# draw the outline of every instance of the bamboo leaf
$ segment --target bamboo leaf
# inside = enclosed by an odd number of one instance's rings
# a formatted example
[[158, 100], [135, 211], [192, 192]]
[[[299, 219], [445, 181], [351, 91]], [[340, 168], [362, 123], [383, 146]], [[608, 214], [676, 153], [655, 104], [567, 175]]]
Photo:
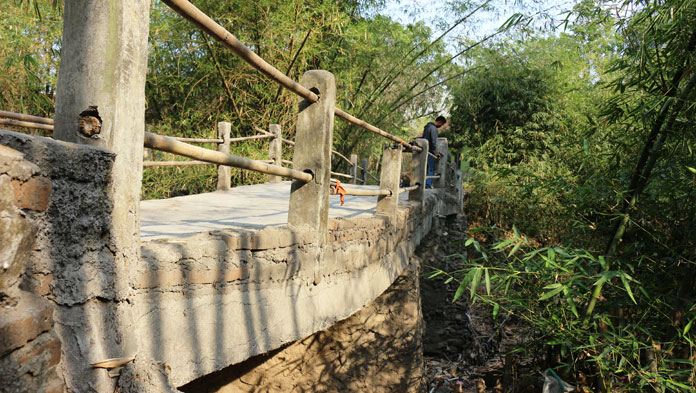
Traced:
[[489, 269], [484, 269], [485, 275], [485, 282], [487, 295], [491, 296], [490, 295], [491, 289], [491, 284], [489, 272]]
[[475, 271], [472, 281], [470, 289], [471, 299], [474, 299], [475, 294], [479, 284], [480, 284], [481, 277], [483, 272], [483, 268], [476, 268]]
[[539, 302], [540, 301], [546, 300], [556, 295], [562, 291], [563, 291], [564, 287], [563, 286], [559, 284], [559, 287], [548, 292], [539, 298]]
[[627, 279], [625, 274], [621, 274], [620, 277], [621, 280], [629, 296], [635, 305], [637, 303], [634, 297], [629, 284], [629, 280]]

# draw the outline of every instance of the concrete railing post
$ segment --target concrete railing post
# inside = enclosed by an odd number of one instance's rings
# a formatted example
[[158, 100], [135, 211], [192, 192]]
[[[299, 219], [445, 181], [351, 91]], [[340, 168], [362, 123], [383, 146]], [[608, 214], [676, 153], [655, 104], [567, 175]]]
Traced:
[[368, 160], [366, 159], [362, 159], [361, 162], [361, 166], [362, 168], [360, 172], [360, 179], [362, 183], [362, 184], [366, 185], [367, 183], [367, 172]]
[[409, 191], [408, 199], [411, 201], [422, 201], [423, 199], [426, 181], [428, 150], [429, 144], [427, 140], [419, 137], [414, 143], [422, 149], [420, 152], [413, 152], [411, 158], [409, 171], [411, 172], [411, 185], [419, 184], [421, 186], [415, 190]]
[[399, 195], [399, 186], [401, 173], [402, 155], [402, 147], [399, 145], [393, 148], [388, 148], [384, 151], [382, 159], [379, 189], [388, 189], [392, 194], [388, 196], [379, 196], [376, 209], [376, 214], [386, 215], [390, 217], [395, 227]]
[[[139, 339], [131, 334], [133, 324], [130, 286], [140, 261], [140, 236], [139, 207], [141, 191], [145, 109], [145, 88], [148, 54], [148, 38], [150, 1], [132, 0], [111, 1], [83, 0], [64, 2], [63, 30], [55, 112], [54, 139], [99, 147], [115, 153], [110, 183], [101, 203], [111, 205], [110, 222], [98, 224], [94, 229], [108, 232], [109, 248], [95, 250], [94, 255], [74, 256], [66, 250], [55, 250], [54, 261], [63, 261], [65, 269], [60, 286], [72, 280], [77, 283], [102, 281], [100, 296], [90, 296], [81, 303], [62, 304], [56, 299], [57, 307], [54, 316], [64, 346], [62, 362], [67, 391], [114, 392], [116, 380], [108, 376], [106, 371], [89, 367], [90, 362], [116, 357], [135, 356]], [[80, 294], [84, 288], [77, 286], [72, 291]]]
[[[231, 123], [227, 122], [219, 122], [217, 125], [217, 138], [223, 140], [223, 142], [218, 144], [217, 151], [229, 154], [230, 150], [230, 143]], [[227, 191], [231, 189], [231, 167], [223, 165], [218, 165], [217, 170], [218, 174], [217, 183], [217, 191]]]
[[292, 181], [288, 217], [288, 222], [291, 227], [303, 227], [315, 233], [317, 245], [322, 246], [327, 242], [328, 234], [327, 223], [328, 219], [330, 176], [336, 90], [334, 76], [329, 72], [321, 70], [310, 70], [305, 73], [300, 81], [301, 85], [313, 91], [320, 97], [318, 101], [314, 103], [304, 100], [300, 102], [297, 123], [293, 161], [293, 169], [312, 173], [314, 178], [311, 182], [296, 181]]
[[449, 159], [448, 154], [448, 142], [446, 138], [437, 138], [436, 147], [436, 152], [442, 154], [440, 159], [436, 161], [436, 175], [440, 175], [440, 178], [435, 180], [433, 183], [434, 188], [446, 188], [446, 179], [447, 167]]
[[358, 182], [358, 156], [355, 154], [351, 154], [350, 156], [351, 166], [352, 164], [351, 172], [352, 180], [351, 178], [351, 183], [353, 184], [357, 184]]
[[[281, 126], [278, 124], [269, 124], [269, 132], [275, 135], [275, 137], [269, 141], [269, 159], [272, 160], [274, 165], [282, 166], [282, 135]], [[268, 183], [277, 183], [281, 182], [282, 178], [276, 175], [268, 175]]]

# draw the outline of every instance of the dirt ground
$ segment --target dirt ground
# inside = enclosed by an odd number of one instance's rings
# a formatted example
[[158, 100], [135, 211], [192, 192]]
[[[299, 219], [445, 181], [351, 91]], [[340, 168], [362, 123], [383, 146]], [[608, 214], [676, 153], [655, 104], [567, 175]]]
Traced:
[[452, 272], [460, 267], [461, 257], [451, 255], [463, 253], [463, 244], [456, 244], [458, 240], [466, 239], [466, 220], [462, 217], [449, 220], [441, 230], [432, 232], [421, 244], [415, 252], [421, 260], [421, 297], [425, 329], [423, 340], [425, 393], [542, 392], [540, 375], [530, 372], [530, 361], [507, 353], [522, 337], [521, 328], [508, 318], [499, 318], [498, 324], [493, 320], [490, 307], [482, 303], [471, 304], [466, 295], [451, 303], [459, 283], [455, 280], [445, 285], [443, 278], [427, 279], [428, 274], [436, 268]]

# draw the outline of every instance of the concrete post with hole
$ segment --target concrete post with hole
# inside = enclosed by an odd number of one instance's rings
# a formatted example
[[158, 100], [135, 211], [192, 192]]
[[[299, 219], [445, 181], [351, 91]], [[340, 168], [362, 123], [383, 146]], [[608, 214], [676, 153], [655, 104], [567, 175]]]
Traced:
[[[269, 141], [269, 159], [272, 160], [274, 165], [282, 166], [282, 135], [281, 126], [278, 124], [269, 124], [269, 130], [275, 137]], [[282, 177], [275, 175], [268, 175], [268, 183], [278, 183], [282, 181]]]
[[439, 179], [434, 179], [433, 188], [446, 188], [446, 177], [448, 161], [449, 160], [448, 153], [448, 142], [446, 138], [437, 138], [436, 147], [436, 153], [441, 153], [441, 157], [436, 161], [436, 167], [435, 174], [440, 176]]
[[329, 72], [321, 70], [310, 70], [305, 73], [300, 81], [301, 85], [309, 89], [319, 96], [319, 101], [312, 103], [306, 100], [302, 100], [299, 105], [293, 162], [293, 169], [312, 173], [314, 178], [310, 183], [296, 180], [292, 182], [288, 216], [289, 226], [298, 228], [302, 227], [316, 233], [315, 243], [321, 246], [326, 244], [328, 236], [328, 219], [331, 158], [336, 90], [334, 76]]
[[[230, 150], [230, 145], [231, 123], [227, 122], [219, 122], [217, 125], [217, 138], [223, 140], [223, 142], [218, 144], [217, 151], [229, 154]], [[223, 165], [218, 165], [217, 170], [218, 174], [217, 181], [217, 191], [229, 191], [231, 188], [231, 167]]]
[[395, 231], [399, 196], [399, 187], [401, 171], [402, 157], [402, 145], [396, 147], [388, 148], [384, 151], [382, 159], [379, 188], [389, 190], [392, 194], [388, 196], [379, 196], [376, 209], [376, 214], [385, 215], [390, 217], [392, 227]]
[[413, 151], [410, 163], [409, 171], [411, 174], [410, 178], [412, 186], [417, 184], [420, 186], [415, 190], [409, 191], [408, 199], [411, 201], [421, 201], [423, 200], [426, 181], [428, 150], [429, 142], [425, 139], [419, 138], [415, 140], [415, 145], [423, 149], [419, 152]]
[[[77, 304], [57, 304], [55, 318], [64, 348], [63, 364], [68, 392], [111, 392], [115, 390], [116, 379], [109, 377], [106, 370], [91, 367], [90, 363], [110, 358], [135, 356], [138, 348], [136, 338], [129, 333], [133, 325], [130, 300], [130, 284], [139, 261], [140, 247], [139, 207], [141, 191], [145, 108], [145, 86], [147, 66], [149, 17], [150, 1], [126, 0], [118, 1], [78, 0], [65, 2], [61, 57], [57, 86], [54, 139], [93, 146], [115, 152], [110, 184], [103, 199], [103, 204], [112, 204], [109, 226], [103, 236], [108, 245], [91, 255], [68, 255], [69, 250], [55, 250], [73, 265], [63, 271], [62, 283], [75, 282], [75, 292], [85, 294]], [[94, 285], [100, 286], [98, 295], [87, 291]]]

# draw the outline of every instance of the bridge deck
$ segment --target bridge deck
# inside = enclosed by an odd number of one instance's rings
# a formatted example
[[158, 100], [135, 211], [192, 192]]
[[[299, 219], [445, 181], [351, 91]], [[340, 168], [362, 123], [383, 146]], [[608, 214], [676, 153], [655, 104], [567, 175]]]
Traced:
[[[196, 233], [225, 228], [260, 228], [287, 224], [288, 207], [291, 181], [237, 187], [227, 192], [216, 192], [178, 197], [168, 199], [142, 201], [140, 205], [141, 237], [145, 240], [176, 237], [185, 237]], [[369, 217], [375, 213], [377, 197], [346, 196], [344, 206], [340, 206], [339, 197], [331, 195], [329, 217]], [[350, 185], [353, 187], [377, 189], [377, 186], [358, 186]], [[407, 192], [401, 195], [402, 200], [407, 199]]]

